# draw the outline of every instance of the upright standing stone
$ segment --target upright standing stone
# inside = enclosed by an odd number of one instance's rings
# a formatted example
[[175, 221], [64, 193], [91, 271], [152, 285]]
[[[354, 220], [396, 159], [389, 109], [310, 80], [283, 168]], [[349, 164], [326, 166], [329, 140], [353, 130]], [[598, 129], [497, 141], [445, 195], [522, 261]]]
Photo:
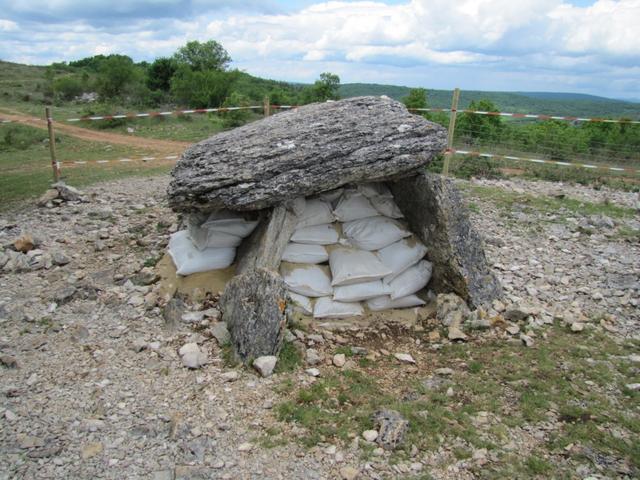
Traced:
[[440, 175], [423, 173], [419, 175], [389, 183], [396, 202], [408, 221], [411, 229], [429, 249], [427, 256], [433, 264], [432, 286], [437, 293], [445, 293], [454, 292], [462, 298], [472, 307], [476, 307], [501, 296], [502, 290], [498, 280], [489, 269], [486, 259], [481, 238], [470, 222], [461, 197], [453, 181]]
[[284, 283], [278, 273], [264, 269], [252, 269], [233, 278], [227, 285], [220, 299], [219, 303], [222, 311], [223, 319], [227, 324], [231, 337], [231, 341], [237, 355], [243, 362], [247, 363], [258, 357], [264, 356], [277, 355], [282, 345], [286, 323], [285, 308], [287, 295]]

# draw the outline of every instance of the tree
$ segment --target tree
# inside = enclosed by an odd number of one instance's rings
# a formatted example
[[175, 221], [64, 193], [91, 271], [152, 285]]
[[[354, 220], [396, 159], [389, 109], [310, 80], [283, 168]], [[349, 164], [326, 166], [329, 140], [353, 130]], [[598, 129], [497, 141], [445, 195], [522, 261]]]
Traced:
[[[464, 136], [486, 142], [489, 141], [496, 141], [503, 130], [504, 125], [501, 117], [489, 115], [469, 114], [465, 114], [459, 115], [456, 126], [456, 136]], [[484, 99], [477, 101], [472, 101], [467, 109], [471, 110], [491, 112], [498, 112], [497, 107], [489, 100]]]
[[113, 98], [123, 94], [127, 86], [134, 83], [138, 80], [137, 72], [134, 65], [133, 61], [128, 57], [118, 55], [114, 55], [107, 58], [101, 63], [99, 68], [98, 93], [105, 98]]
[[415, 108], [427, 108], [427, 90], [423, 88], [415, 88], [410, 90], [408, 95], [402, 98], [402, 101], [408, 109]]
[[167, 92], [171, 89], [171, 80], [177, 70], [177, 66], [175, 60], [170, 58], [162, 57], [156, 59], [149, 67], [147, 73], [147, 86], [152, 90], [159, 90]]
[[318, 102], [329, 100], [335, 100], [339, 99], [339, 95], [338, 91], [340, 83], [340, 79], [338, 75], [333, 74], [329, 72], [320, 73], [320, 78], [314, 82], [312, 86], [307, 88], [304, 95], [305, 103]]
[[182, 66], [174, 76], [171, 82], [171, 89], [172, 93], [178, 101], [191, 107], [198, 108], [216, 107], [221, 106], [230, 92], [231, 88], [237, 77], [237, 72], [229, 72], [212, 70], [202, 71], [194, 71]]
[[[223, 125], [228, 128], [231, 127], [235, 127], [243, 125], [248, 122], [252, 114], [250, 110], [234, 110], [222, 113], [221, 116], [223, 120]], [[224, 103], [224, 107], [233, 107], [237, 106], [246, 107], [251, 105], [250, 99], [244, 95], [233, 91], [227, 98]]]
[[83, 93], [83, 84], [81, 79], [76, 76], [67, 76], [56, 79], [53, 83], [53, 90], [56, 96], [64, 100], [72, 100]]
[[231, 61], [231, 57], [221, 44], [214, 40], [212, 40], [202, 43], [198, 41], [191, 41], [181, 48], [174, 54], [173, 59], [180, 65], [185, 65], [196, 71], [205, 71], [209, 70], [224, 71]]

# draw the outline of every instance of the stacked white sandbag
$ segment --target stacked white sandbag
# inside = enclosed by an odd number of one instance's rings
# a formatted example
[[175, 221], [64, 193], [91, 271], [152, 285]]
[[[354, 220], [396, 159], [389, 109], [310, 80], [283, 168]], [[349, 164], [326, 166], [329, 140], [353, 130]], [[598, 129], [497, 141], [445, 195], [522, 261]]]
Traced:
[[304, 210], [298, 211], [299, 222], [283, 254], [281, 271], [295, 307], [300, 312], [319, 318], [341, 318], [365, 314], [362, 301], [371, 311], [413, 307], [426, 304], [415, 294], [427, 285], [431, 276], [432, 264], [423, 259], [428, 249], [415, 238], [401, 220], [403, 216], [387, 186], [382, 183], [359, 184], [356, 188], [343, 188], [323, 193], [314, 198], [307, 199]]
[[248, 220], [231, 211], [221, 210], [204, 217], [200, 215], [193, 215], [187, 218], [187, 229], [177, 232], [171, 236], [168, 251], [175, 265], [179, 275], [185, 275], [230, 267], [235, 258], [236, 250], [244, 238], [251, 234], [258, 224], [258, 220]]

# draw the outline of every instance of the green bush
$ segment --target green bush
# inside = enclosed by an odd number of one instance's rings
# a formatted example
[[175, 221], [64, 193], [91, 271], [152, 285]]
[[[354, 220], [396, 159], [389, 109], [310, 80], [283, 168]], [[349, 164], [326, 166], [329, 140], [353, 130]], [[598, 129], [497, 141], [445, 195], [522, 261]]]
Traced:
[[34, 145], [42, 144], [43, 141], [47, 139], [47, 133], [41, 130], [20, 125], [12, 125], [4, 128], [6, 128], [0, 138], [0, 151], [25, 150]]
[[[231, 128], [243, 125], [248, 121], [251, 116], [251, 110], [235, 110], [233, 111], [225, 112], [221, 113], [224, 128]], [[250, 106], [251, 104], [249, 98], [234, 91], [226, 100], [224, 103], [224, 107], [241, 106]]]
[[53, 83], [53, 87], [54, 95], [59, 98], [67, 101], [72, 100], [83, 93], [83, 84], [82, 80], [74, 76], [66, 76], [56, 79]]

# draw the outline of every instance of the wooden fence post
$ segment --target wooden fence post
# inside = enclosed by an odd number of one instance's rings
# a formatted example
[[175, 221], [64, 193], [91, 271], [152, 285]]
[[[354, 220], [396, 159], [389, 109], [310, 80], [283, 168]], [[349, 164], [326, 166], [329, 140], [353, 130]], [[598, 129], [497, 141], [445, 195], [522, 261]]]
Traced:
[[55, 184], [59, 181], [60, 173], [59, 167], [58, 163], [56, 159], [55, 144], [55, 135], [53, 127], [53, 123], [51, 115], [51, 107], [45, 107], [45, 112], [48, 130], [49, 138], [49, 146], [51, 159], [51, 163], [53, 171], [53, 178]]
[[268, 96], [265, 96], [263, 100], [264, 116], [266, 117], [270, 116], [270, 100]]
[[447, 149], [445, 153], [444, 163], [443, 168], [443, 175], [448, 176], [449, 172], [449, 168], [450, 160], [453, 154], [452, 151], [458, 105], [460, 94], [460, 88], [455, 88], [453, 95], [447, 139]]

